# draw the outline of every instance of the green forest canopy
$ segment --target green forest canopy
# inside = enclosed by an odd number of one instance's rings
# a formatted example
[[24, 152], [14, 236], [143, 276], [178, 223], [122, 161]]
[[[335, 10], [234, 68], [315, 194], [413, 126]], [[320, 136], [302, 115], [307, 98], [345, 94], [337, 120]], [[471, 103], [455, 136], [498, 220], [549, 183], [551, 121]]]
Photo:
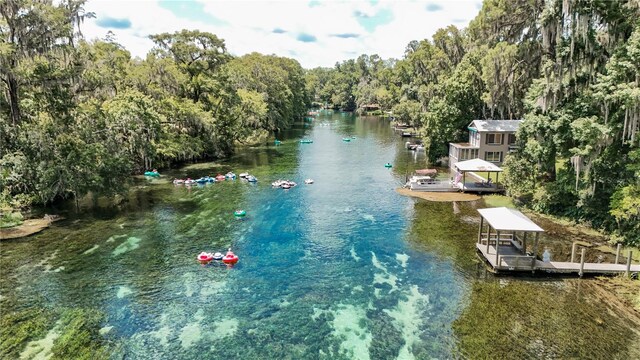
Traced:
[[372, 103], [420, 130], [432, 162], [447, 155], [447, 142], [465, 140], [467, 124], [474, 119], [525, 119], [518, 133], [518, 152], [505, 159], [506, 181], [510, 194], [521, 204], [541, 212], [565, 216], [610, 232], [613, 240], [640, 246], [640, 151], [638, 135], [640, 110], [640, 4], [636, 1], [576, 0], [485, 0], [479, 13], [465, 30], [452, 26], [437, 31], [432, 38], [409, 42], [401, 59], [382, 59], [375, 53], [337, 63], [334, 67], [305, 70], [293, 59], [254, 53], [240, 57], [231, 56], [217, 35], [191, 30], [149, 36], [156, 46], [142, 59], [132, 59], [129, 52], [111, 38], [87, 41], [77, 31], [82, 20], [93, 15], [83, 11], [84, 0], [66, 0], [55, 6], [47, 1], [8, 0], [0, 3], [0, 65], [4, 97], [0, 98], [2, 148], [0, 158], [3, 203], [14, 207], [92, 193], [111, 194], [122, 191], [129, 175], [154, 167], [168, 166], [177, 162], [226, 156], [233, 152], [233, 145], [259, 133], [287, 129], [314, 101], [352, 112]]

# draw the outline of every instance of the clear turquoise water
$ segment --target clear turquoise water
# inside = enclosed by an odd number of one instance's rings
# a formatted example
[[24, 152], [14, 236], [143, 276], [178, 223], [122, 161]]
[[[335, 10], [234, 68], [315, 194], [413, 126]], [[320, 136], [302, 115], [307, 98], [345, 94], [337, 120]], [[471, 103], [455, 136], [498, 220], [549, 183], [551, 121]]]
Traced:
[[[121, 206], [101, 206], [99, 201], [77, 215], [66, 208], [57, 209], [68, 217], [44, 232], [25, 240], [4, 242], [0, 256], [3, 272], [0, 299], [3, 308], [13, 311], [36, 308], [58, 314], [61, 309], [89, 309], [102, 314], [98, 338], [93, 340], [107, 346], [112, 357], [133, 359], [198, 359], [239, 357], [244, 359], [422, 359], [473, 356], [477, 349], [472, 345], [459, 344], [461, 338], [492, 336], [492, 334], [466, 334], [462, 329], [457, 335], [454, 329], [455, 320], [467, 324], [478, 321], [476, 314], [468, 314], [470, 299], [475, 299], [486, 285], [499, 295], [501, 289], [486, 284], [478, 274], [473, 249], [477, 220], [475, 209], [481, 203], [429, 203], [400, 196], [393, 190], [404, 182], [405, 174], [425, 161], [402, 148], [404, 140], [395, 135], [385, 120], [324, 112], [313, 124], [305, 123], [279, 137], [285, 142], [279, 146], [267, 145], [240, 151], [237, 156], [221, 164], [201, 164], [165, 173], [160, 180], [140, 180]], [[186, 188], [169, 182], [174, 177], [214, 175], [232, 170], [237, 173], [248, 171], [260, 179], [256, 185], [237, 180]], [[241, 259], [235, 267], [202, 266], [194, 259], [200, 251], [223, 251], [230, 246]], [[568, 298], [574, 294], [562, 286], [545, 286], [542, 291], [536, 283], [515, 292], [533, 290]], [[289, 190], [273, 189], [270, 184], [276, 179], [291, 179], [299, 185]], [[233, 210], [242, 208], [248, 212], [244, 221], [233, 218]], [[593, 351], [610, 351], [605, 345], [594, 345]], [[311, 137], [313, 144], [299, 144], [298, 139]], [[316, 184], [303, 185], [304, 178], [314, 178]], [[477, 307], [493, 300], [472, 300]], [[356, 136], [351, 142], [342, 142], [343, 136]], [[608, 329], [603, 334], [608, 335], [620, 330]], [[539, 354], [539, 348], [524, 354]], [[393, 163], [392, 169], [385, 168], [384, 163]], [[572, 354], [555, 349], [555, 354]], [[586, 314], [603, 310], [597, 307]]]

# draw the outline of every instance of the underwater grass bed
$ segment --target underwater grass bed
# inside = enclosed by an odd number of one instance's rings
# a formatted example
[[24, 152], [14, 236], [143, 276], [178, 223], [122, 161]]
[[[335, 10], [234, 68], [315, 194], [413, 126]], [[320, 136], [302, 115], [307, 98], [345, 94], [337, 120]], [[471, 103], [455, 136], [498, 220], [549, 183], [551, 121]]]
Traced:
[[619, 319], [610, 313], [597, 302], [590, 301], [581, 295], [579, 280], [573, 280], [538, 283], [521, 280], [501, 279], [487, 282], [475, 281], [470, 295], [469, 304], [458, 319], [454, 321], [453, 328], [459, 340], [460, 353], [471, 358], [514, 359], [543, 358], [578, 358], [582, 359], [629, 358], [629, 348], [635, 340], [633, 331], [620, 323]]
[[0, 358], [6, 359], [29, 358], [40, 357], [54, 359], [107, 359], [110, 351], [105, 339], [99, 332], [104, 315], [98, 311], [85, 309], [65, 309], [58, 311], [54, 311], [44, 308], [31, 308], [2, 315], [0, 322]]

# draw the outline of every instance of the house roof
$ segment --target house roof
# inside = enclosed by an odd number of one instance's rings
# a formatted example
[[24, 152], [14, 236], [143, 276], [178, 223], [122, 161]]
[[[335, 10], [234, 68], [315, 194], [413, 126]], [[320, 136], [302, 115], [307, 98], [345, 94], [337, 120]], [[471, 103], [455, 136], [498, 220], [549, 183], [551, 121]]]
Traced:
[[473, 120], [469, 126], [470, 127], [476, 128], [478, 132], [516, 132], [521, 124], [522, 120]]
[[496, 230], [501, 231], [520, 231], [539, 232], [543, 232], [545, 231], [519, 211], [514, 209], [510, 209], [505, 207], [500, 207], [498, 208], [494, 208], [478, 209], [478, 211], [483, 218]]
[[454, 165], [458, 170], [463, 172], [474, 171], [501, 172], [504, 171], [499, 167], [494, 164], [478, 158], [475, 159], [467, 160], [455, 163]]

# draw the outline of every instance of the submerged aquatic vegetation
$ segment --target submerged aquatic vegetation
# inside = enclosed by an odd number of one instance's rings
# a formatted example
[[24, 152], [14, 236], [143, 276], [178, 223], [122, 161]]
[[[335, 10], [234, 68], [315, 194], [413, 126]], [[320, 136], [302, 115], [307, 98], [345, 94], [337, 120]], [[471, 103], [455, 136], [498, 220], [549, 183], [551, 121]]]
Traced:
[[55, 341], [52, 350], [53, 355], [51, 359], [92, 359], [96, 360], [101, 359], [107, 359], [109, 356], [109, 348], [104, 337], [99, 333], [104, 316], [101, 312], [95, 310], [85, 309], [66, 309], [62, 314], [60, 321], [60, 326], [61, 330], [60, 335]]
[[471, 358], [518, 359], [531, 358], [613, 358], [624, 359], [629, 358], [629, 345], [637, 340], [632, 331], [610, 313], [581, 293], [580, 285], [568, 286], [562, 281], [536, 283], [527, 281], [501, 279], [496, 281], [476, 281], [473, 285], [468, 305], [457, 320], [453, 322], [453, 328], [459, 340], [460, 353]]
[[4, 309], [0, 315], [0, 358], [7, 359], [13, 359], [18, 358], [28, 342], [44, 337], [48, 330], [52, 327], [55, 322], [55, 317], [53, 313], [43, 308], [30, 308], [8, 313]]
[[47, 357], [51, 359], [108, 359], [109, 351], [106, 340], [99, 332], [105, 315], [96, 310], [78, 309], [52, 310], [44, 308], [31, 308], [2, 315], [0, 322], [0, 358], [6, 359], [29, 358], [34, 356]]

